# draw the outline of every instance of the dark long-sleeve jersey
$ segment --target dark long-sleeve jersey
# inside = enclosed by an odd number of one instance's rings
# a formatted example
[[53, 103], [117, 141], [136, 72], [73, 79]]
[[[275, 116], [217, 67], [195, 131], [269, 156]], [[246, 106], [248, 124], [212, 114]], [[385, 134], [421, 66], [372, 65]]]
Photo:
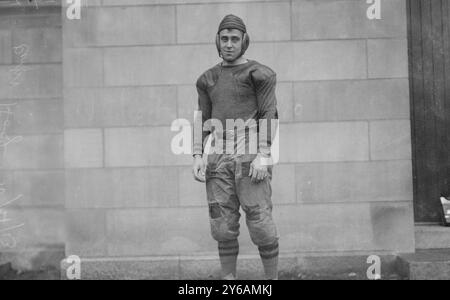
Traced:
[[[255, 120], [258, 125], [258, 145], [257, 152], [266, 155], [270, 155], [270, 148], [272, 143], [276, 121], [278, 120], [277, 101], [275, 93], [276, 85], [276, 73], [268, 67], [253, 60], [249, 60], [246, 63], [234, 66], [223, 66], [219, 64], [208, 70], [199, 77], [196, 84], [198, 95], [198, 111], [202, 111], [202, 118], [201, 122], [203, 127], [208, 120], [215, 119], [221, 122], [224, 129], [228, 129], [226, 125], [226, 120], [235, 120], [240, 119], [246, 122], [250, 119]], [[193, 154], [202, 154], [206, 137], [212, 132], [206, 125], [202, 131], [202, 135], [194, 134], [193, 150]], [[259, 126], [261, 124], [260, 120], [267, 120], [266, 126]]]

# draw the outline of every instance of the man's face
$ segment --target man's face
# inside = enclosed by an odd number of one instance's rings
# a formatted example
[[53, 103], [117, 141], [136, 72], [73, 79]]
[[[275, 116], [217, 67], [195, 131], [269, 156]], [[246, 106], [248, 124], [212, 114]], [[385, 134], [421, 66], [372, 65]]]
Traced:
[[223, 59], [228, 62], [232, 62], [239, 58], [242, 48], [243, 40], [242, 42], [243, 34], [240, 30], [234, 29], [224, 29], [219, 33], [220, 47]]

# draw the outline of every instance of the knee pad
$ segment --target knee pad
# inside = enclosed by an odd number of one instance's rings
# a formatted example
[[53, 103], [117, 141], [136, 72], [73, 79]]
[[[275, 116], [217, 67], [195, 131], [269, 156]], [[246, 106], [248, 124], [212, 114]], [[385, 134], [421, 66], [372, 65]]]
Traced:
[[278, 241], [278, 236], [275, 224], [271, 215], [270, 208], [255, 207], [250, 209], [246, 212], [247, 214], [247, 223], [252, 241], [255, 245], [260, 246], [274, 243]]
[[237, 239], [239, 235], [239, 223], [234, 224], [230, 224], [222, 217], [223, 218], [216, 219], [212, 219], [210, 220], [211, 228], [211, 234], [214, 240], [218, 241], [219, 242], [224, 242]]
[[232, 240], [236, 239], [236, 235], [231, 232], [225, 222], [217, 222], [217, 220], [211, 220], [211, 234], [214, 240], [218, 242], [224, 242]]

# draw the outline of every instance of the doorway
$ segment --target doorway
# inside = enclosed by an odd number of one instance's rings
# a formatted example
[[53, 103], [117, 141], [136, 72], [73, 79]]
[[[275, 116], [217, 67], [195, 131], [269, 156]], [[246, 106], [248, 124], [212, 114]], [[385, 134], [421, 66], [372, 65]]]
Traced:
[[408, 24], [409, 71], [410, 85], [412, 145], [413, 161], [414, 198], [415, 223], [437, 223], [441, 221], [442, 215], [442, 208], [439, 200], [441, 195], [450, 196], [450, 7], [449, 0], [407, 0]]

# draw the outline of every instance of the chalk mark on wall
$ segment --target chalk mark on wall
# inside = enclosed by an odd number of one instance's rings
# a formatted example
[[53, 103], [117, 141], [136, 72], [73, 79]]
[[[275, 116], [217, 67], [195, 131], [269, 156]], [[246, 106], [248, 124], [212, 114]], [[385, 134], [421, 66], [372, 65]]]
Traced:
[[[12, 232], [23, 227], [25, 223], [17, 224], [13, 224], [13, 219], [8, 217], [8, 214], [5, 208], [8, 206], [21, 199], [24, 195], [18, 195], [10, 200], [6, 200], [6, 202], [0, 204], [0, 250], [5, 248], [12, 249], [17, 246], [17, 240]], [[0, 149], [2, 150], [1, 163], [3, 164], [8, 145], [14, 143], [18, 143], [23, 140], [22, 136], [11, 137], [7, 134], [7, 130], [10, 124], [10, 119], [14, 117], [13, 107], [15, 107], [18, 103], [11, 103], [9, 104], [0, 104], [0, 114], [1, 120], [0, 124], [1, 128], [0, 133]], [[3, 181], [0, 185], [0, 199], [6, 198], [7, 190]], [[5, 116], [3, 121], [3, 117]]]

